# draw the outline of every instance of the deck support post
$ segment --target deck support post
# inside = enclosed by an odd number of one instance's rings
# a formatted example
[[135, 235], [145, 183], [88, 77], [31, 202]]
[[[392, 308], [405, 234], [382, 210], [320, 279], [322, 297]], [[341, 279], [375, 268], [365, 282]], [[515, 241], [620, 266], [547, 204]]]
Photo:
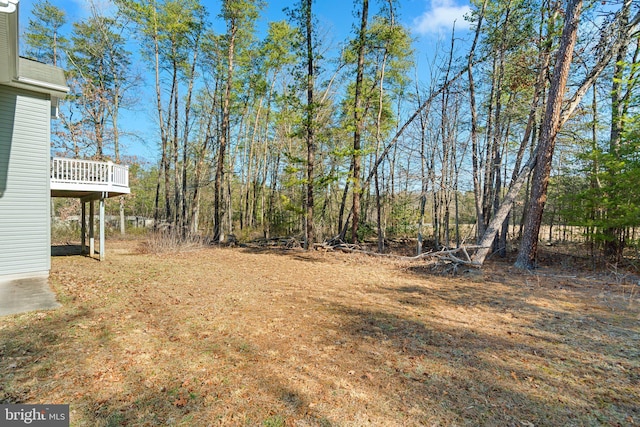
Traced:
[[105, 261], [105, 199], [103, 194], [100, 199], [99, 208], [99, 240], [100, 238], [99, 245], [99, 257], [100, 261]]
[[91, 200], [89, 203], [90, 210], [89, 217], [89, 256], [92, 257], [95, 255], [95, 248], [94, 227], [95, 205], [95, 201]]
[[82, 255], [87, 253], [86, 240], [86, 202], [82, 199], [80, 200], [81, 204], [81, 251]]

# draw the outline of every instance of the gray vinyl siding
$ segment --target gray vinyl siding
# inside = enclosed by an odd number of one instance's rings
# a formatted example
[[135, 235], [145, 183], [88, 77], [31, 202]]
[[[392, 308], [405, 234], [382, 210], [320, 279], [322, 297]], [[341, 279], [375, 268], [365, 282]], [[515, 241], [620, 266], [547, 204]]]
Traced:
[[50, 268], [50, 193], [49, 187], [50, 137], [50, 102], [48, 96], [0, 85], [0, 280], [4, 276], [17, 276], [47, 272]]

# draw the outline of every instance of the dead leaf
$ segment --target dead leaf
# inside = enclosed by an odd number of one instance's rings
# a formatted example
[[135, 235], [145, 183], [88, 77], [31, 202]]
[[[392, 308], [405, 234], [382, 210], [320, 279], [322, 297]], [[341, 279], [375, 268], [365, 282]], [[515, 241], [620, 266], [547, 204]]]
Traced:
[[178, 399], [177, 399], [172, 403], [177, 407], [181, 408], [183, 407], [187, 404], [187, 400], [184, 396], [180, 395]]

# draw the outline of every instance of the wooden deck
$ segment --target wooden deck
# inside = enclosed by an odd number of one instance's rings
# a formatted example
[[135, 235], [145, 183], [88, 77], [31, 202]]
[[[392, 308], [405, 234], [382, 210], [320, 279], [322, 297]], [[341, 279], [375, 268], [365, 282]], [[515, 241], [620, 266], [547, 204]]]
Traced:
[[128, 170], [128, 166], [119, 165], [112, 162], [103, 162], [55, 157], [51, 161], [50, 188], [52, 197], [71, 197], [87, 200], [113, 197], [130, 193]]
[[[79, 198], [81, 202], [81, 247], [83, 253], [88, 253], [92, 258], [95, 254], [95, 233], [94, 228], [95, 202], [99, 201], [98, 215], [99, 219], [99, 260], [105, 260], [105, 199], [130, 193], [128, 170], [128, 166], [118, 165], [111, 162], [103, 162], [87, 160], [71, 159], [57, 157], [51, 159], [50, 184], [51, 197]], [[87, 219], [87, 204], [89, 208]], [[87, 237], [89, 244], [87, 248]]]

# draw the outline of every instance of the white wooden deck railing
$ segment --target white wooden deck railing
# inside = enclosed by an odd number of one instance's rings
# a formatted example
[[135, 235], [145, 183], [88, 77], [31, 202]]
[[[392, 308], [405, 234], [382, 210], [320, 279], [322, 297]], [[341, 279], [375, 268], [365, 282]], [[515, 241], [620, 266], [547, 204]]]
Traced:
[[111, 162], [103, 162], [87, 160], [71, 159], [55, 157], [51, 161], [51, 189], [67, 190], [106, 191], [129, 192], [129, 185], [128, 166], [118, 165]]

